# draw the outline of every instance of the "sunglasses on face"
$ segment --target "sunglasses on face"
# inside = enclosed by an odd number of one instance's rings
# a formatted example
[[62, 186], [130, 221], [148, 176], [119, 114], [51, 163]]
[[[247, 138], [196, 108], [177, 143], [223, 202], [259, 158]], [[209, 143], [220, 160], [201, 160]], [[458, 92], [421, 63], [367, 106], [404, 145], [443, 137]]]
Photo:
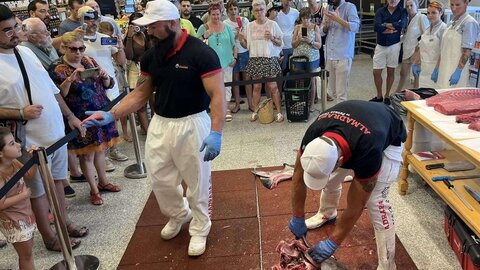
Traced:
[[74, 47], [66, 46], [70, 51], [72, 53], [76, 53], [77, 51], [83, 53], [85, 51], [86, 47], [84, 46], [78, 47]]

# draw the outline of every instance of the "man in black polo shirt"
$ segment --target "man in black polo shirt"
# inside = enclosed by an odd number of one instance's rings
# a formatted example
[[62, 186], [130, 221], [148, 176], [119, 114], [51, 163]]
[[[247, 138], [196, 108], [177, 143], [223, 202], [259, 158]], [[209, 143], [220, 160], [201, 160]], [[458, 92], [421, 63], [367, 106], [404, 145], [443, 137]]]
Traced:
[[[377, 34], [377, 43], [373, 58], [373, 73], [377, 94], [371, 101], [380, 102], [385, 102], [388, 106], [390, 103], [389, 94], [395, 78], [395, 69], [398, 65], [400, 46], [401, 46], [400, 39], [402, 32], [407, 26], [408, 22], [408, 16], [406, 10], [398, 4], [400, 0], [388, 0], [388, 5], [379, 9], [375, 14], [374, 25], [374, 30]], [[385, 95], [382, 94], [382, 86], [383, 82], [382, 75], [382, 71], [387, 67], [386, 90]]]
[[[225, 109], [223, 78], [220, 62], [216, 53], [199, 39], [189, 36], [180, 26], [180, 16], [177, 7], [168, 0], [156, 0], [147, 2], [145, 16], [132, 22], [138, 25], [147, 26], [147, 31], [155, 43], [154, 47], [146, 52], [141, 60], [141, 74], [138, 80], [137, 87], [109, 112], [88, 112], [91, 116], [82, 122], [86, 125], [102, 125], [125, 116], [141, 108], [155, 91], [155, 115], [151, 121], [146, 142], [145, 159], [147, 175], [150, 180], [161, 211], [170, 220], [161, 231], [161, 237], [167, 241], [178, 235], [183, 224], [190, 221], [189, 232], [191, 236], [188, 252], [189, 256], [198, 256], [204, 253], [206, 246], [206, 241], [211, 225], [210, 215], [211, 207], [211, 166], [209, 161], [214, 159], [219, 154], [221, 146], [221, 133], [224, 122]], [[188, 187], [185, 198], [183, 197], [182, 178]], [[205, 112], [210, 104], [211, 117]]]
[[363, 208], [367, 206], [375, 231], [379, 264], [379, 269], [394, 269], [395, 239], [393, 212], [387, 197], [391, 183], [396, 181], [400, 167], [402, 144], [406, 138], [406, 132], [402, 120], [390, 107], [383, 104], [364, 101], [353, 100], [340, 103], [321, 114], [318, 118], [308, 129], [305, 134], [297, 156], [293, 178], [293, 187], [292, 198], [293, 216], [289, 225], [290, 229], [295, 236], [299, 238], [306, 236], [307, 228], [304, 216], [307, 187], [314, 190], [321, 190], [319, 215], [326, 221], [333, 221], [336, 217], [336, 209], [340, 196], [342, 183], [347, 175], [353, 171], [354, 178], [349, 190], [347, 206], [338, 222], [332, 235], [328, 238], [311, 247], [309, 253], [314, 260], [319, 263], [331, 256], [345, 238], [363, 212]]

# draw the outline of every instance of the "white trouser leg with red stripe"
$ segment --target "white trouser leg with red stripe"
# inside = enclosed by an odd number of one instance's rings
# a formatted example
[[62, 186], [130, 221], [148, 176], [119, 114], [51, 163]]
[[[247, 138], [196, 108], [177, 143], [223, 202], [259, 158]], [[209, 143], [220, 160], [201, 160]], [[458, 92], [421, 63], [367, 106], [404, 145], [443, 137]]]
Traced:
[[[208, 236], [211, 225], [209, 210], [211, 203], [211, 163], [203, 161], [204, 152], [198, 152], [204, 139], [209, 134], [211, 125], [210, 118], [206, 112], [202, 112], [192, 115], [177, 119], [163, 117], [156, 115], [152, 118], [147, 135], [145, 154], [145, 162], [148, 178], [152, 184], [152, 188], [156, 196], [161, 212], [170, 219], [183, 220], [188, 214], [190, 206], [193, 217], [189, 227], [190, 236]], [[182, 179], [188, 187], [186, 193], [188, 204], [183, 198], [183, 189], [181, 185]]]
[[395, 234], [393, 210], [387, 197], [389, 193], [391, 184], [397, 181], [401, 162], [401, 155], [402, 147], [389, 146], [384, 152], [384, 155], [381, 168], [376, 185], [370, 196], [367, 206], [374, 228], [377, 247], [378, 261], [378, 270], [396, 270], [395, 259]]

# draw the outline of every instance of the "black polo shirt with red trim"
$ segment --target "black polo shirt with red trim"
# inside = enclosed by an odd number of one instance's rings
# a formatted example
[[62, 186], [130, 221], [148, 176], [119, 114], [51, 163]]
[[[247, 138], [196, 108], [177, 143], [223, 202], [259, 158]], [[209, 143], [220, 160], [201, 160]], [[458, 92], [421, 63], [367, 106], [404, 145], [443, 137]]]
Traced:
[[406, 131], [403, 122], [398, 114], [390, 107], [382, 103], [378, 103], [358, 100], [352, 100], [340, 103], [327, 110], [318, 116], [317, 120], [308, 128], [303, 138], [300, 150], [302, 152], [307, 144], [316, 138], [322, 136], [326, 136], [335, 139], [338, 143], [344, 155], [344, 163], [340, 168], [351, 169], [355, 172], [355, 177], [361, 181], [365, 181], [377, 176], [382, 165], [383, 151], [390, 145], [400, 146], [406, 139]]
[[197, 38], [189, 36], [186, 31], [182, 31], [182, 35], [178, 44], [168, 55], [166, 63], [162, 66], [159, 65], [156, 59], [155, 47], [148, 50], [143, 56], [140, 64], [142, 75], [149, 76], [152, 78], [155, 88], [155, 113], [163, 117], [172, 118], [179, 118], [198, 113], [207, 109], [210, 102], [210, 98], [207, 93], [202, 82], [203, 78], [222, 71], [219, 59], [214, 50]]

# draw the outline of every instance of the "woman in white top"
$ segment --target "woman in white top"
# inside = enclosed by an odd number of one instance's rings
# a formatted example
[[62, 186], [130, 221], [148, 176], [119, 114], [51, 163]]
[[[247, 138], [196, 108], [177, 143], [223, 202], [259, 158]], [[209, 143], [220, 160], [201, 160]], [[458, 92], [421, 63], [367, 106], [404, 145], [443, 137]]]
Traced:
[[471, 54], [471, 50], [474, 46], [479, 32], [479, 26], [475, 19], [467, 13], [467, 7], [470, 0], [450, 0], [450, 7], [453, 16], [452, 20], [448, 25], [442, 37], [441, 46], [441, 53], [435, 69], [432, 73], [431, 79], [436, 82], [439, 88], [462, 87], [466, 87], [468, 82], [469, 68], [469, 59]]
[[[266, 5], [264, 0], [254, 0], [252, 4], [255, 21], [250, 22], [246, 30], [246, 35], [240, 32], [239, 37], [241, 45], [249, 50], [250, 58], [246, 70], [247, 74], [254, 79], [269, 78], [274, 78], [281, 71], [280, 66], [274, 53], [276, 47], [282, 47], [282, 32], [277, 23], [266, 18]], [[274, 80], [273, 82], [266, 82], [266, 88], [270, 90], [277, 113], [275, 119], [278, 122], [282, 122], [284, 118], [281, 112], [281, 102], [277, 84]], [[258, 117], [257, 112], [260, 102], [261, 86], [260, 82], [254, 84], [252, 101], [255, 109], [251, 116], [250, 121], [256, 121]]]
[[[249, 23], [248, 19], [244, 17], [240, 17], [238, 13], [239, 12], [237, 0], [229, 0], [226, 5], [227, 11], [228, 19], [224, 21], [225, 24], [231, 27], [231, 28], [235, 34], [235, 45], [238, 52], [235, 66], [233, 68], [233, 75], [232, 82], [239, 81], [240, 79], [240, 73], [242, 73], [242, 80], [250, 80], [246, 72], [245, 73], [246, 68], [249, 58], [249, 54], [248, 49], [241, 46], [238, 36], [239, 31], [243, 33]], [[239, 86], [233, 86], [232, 90], [235, 101], [235, 106], [230, 112], [235, 113], [240, 110], [240, 90]], [[245, 90], [247, 98], [248, 104], [248, 108], [253, 112], [254, 107], [252, 103], [252, 86], [249, 84], [245, 86]]]
[[[396, 92], [403, 90], [405, 82], [409, 78], [411, 67], [412, 61], [412, 57], [418, 44], [418, 39], [422, 34], [429, 26], [429, 22], [426, 16], [420, 12], [418, 12], [418, 0], [407, 0], [406, 5], [406, 9], [408, 14], [409, 20], [408, 26], [406, 32], [403, 36], [403, 52], [399, 83], [397, 87]], [[415, 77], [415, 82], [419, 79]]]
[[440, 56], [440, 47], [443, 34], [447, 26], [441, 19], [444, 10], [441, 2], [431, 2], [428, 6], [427, 11], [427, 15], [430, 25], [422, 35], [419, 44], [412, 61], [412, 71], [415, 76], [419, 78], [418, 82], [415, 86], [415, 88], [421, 87], [430, 88], [437, 88], [436, 84], [430, 79], [433, 71]]

